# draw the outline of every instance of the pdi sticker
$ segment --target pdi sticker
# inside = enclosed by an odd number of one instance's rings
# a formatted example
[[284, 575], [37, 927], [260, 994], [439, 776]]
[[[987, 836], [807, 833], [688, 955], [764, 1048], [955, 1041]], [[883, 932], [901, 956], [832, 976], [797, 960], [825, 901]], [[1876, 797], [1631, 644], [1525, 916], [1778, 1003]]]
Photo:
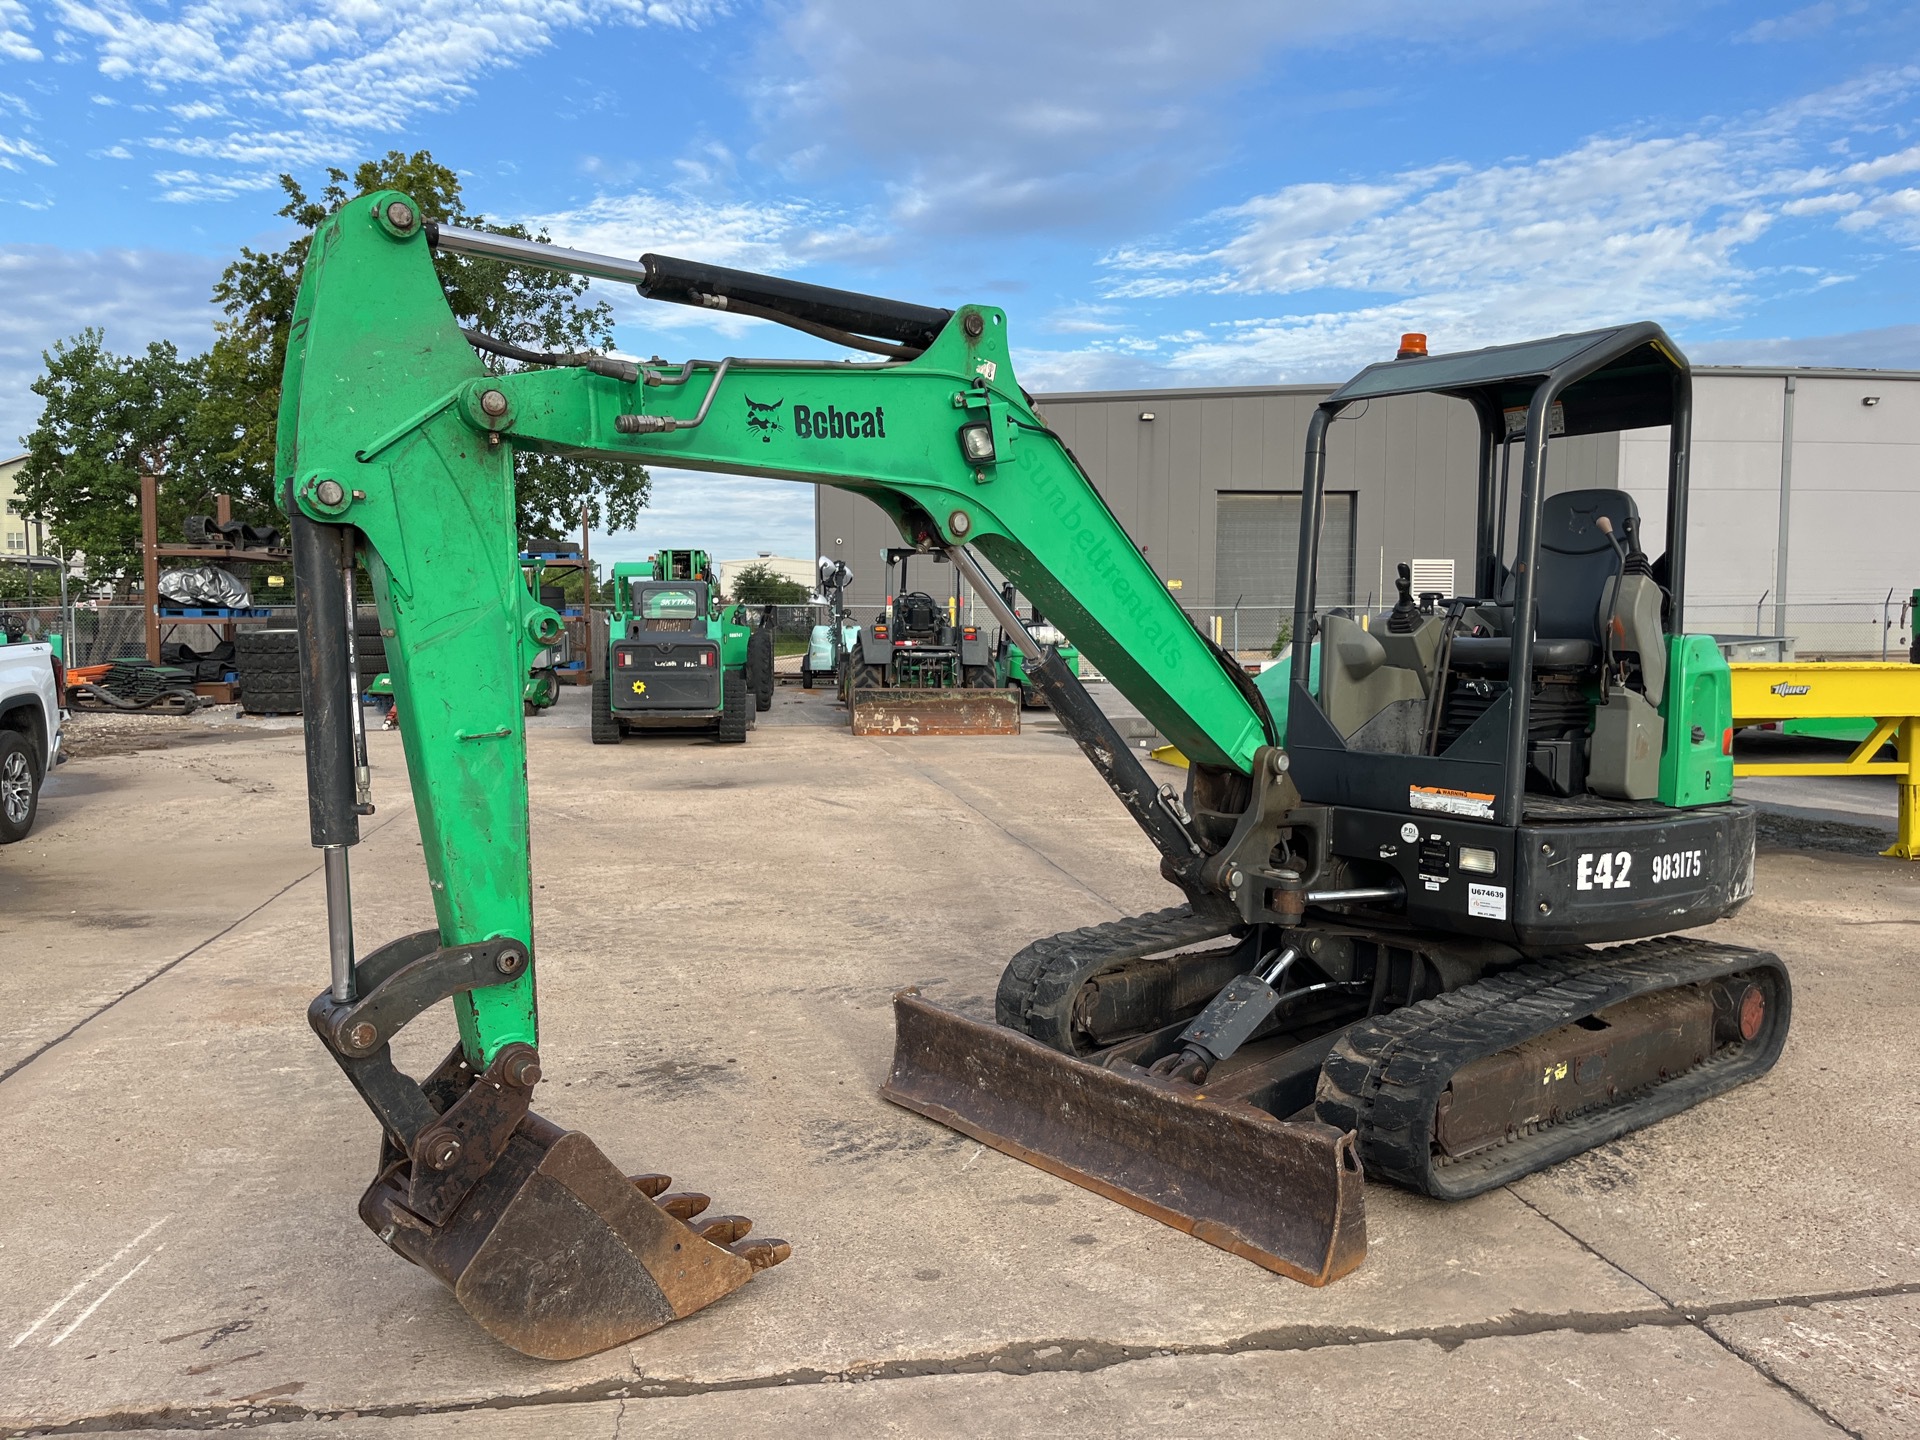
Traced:
[[1507, 888], [1501, 885], [1470, 884], [1468, 888], [1468, 909], [1470, 916], [1505, 921], [1508, 917]]

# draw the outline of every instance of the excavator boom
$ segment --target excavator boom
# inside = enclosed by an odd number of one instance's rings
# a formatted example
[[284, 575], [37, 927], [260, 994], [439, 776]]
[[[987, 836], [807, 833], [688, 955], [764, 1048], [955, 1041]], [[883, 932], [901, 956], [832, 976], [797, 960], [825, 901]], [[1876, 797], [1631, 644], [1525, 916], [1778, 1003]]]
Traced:
[[[1561, 338], [1538, 369], [1527, 346], [1456, 357], [1366, 383], [1460, 394], [1524, 440], [1519, 604], [1452, 598], [1444, 618], [1404, 604], [1383, 636], [1329, 616], [1326, 644], [1297, 647], [1287, 705], [1307, 778], [1298, 783], [1265, 694], [1191, 623], [1014, 377], [1004, 312], [981, 304], [944, 311], [651, 255], [635, 262], [423, 222], [411, 198], [388, 190], [350, 201], [315, 233], [288, 344], [277, 468], [298, 570], [313, 842], [326, 852], [332, 977], [309, 1019], [383, 1127], [381, 1161], [360, 1213], [389, 1246], [439, 1276], [489, 1332], [532, 1355], [579, 1355], [634, 1337], [715, 1300], [788, 1252], [654, 1174], [625, 1178], [595, 1144], [530, 1112], [539, 1064], [521, 685], [531, 649], [555, 640], [562, 622], [521, 583], [514, 532], [514, 454], [524, 451], [833, 485], [869, 497], [915, 549], [945, 552], [1025, 656], [1026, 674], [1154, 845], [1183, 906], [1033, 942], [1005, 968], [992, 1023], [900, 995], [890, 1098], [1280, 1273], [1319, 1285], [1350, 1271], [1365, 1254], [1363, 1163], [1435, 1194], [1471, 1194], [1764, 1072], [1783, 1043], [1791, 992], [1774, 956], [1669, 938], [1606, 954], [1579, 946], [1710, 922], [1751, 892], [1752, 816], [1718, 789], [1715, 650], [1661, 629], [1658, 585], [1638, 549], [1599, 549], [1564, 495], [1557, 609], [1589, 629], [1607, 606], [1620, 644], [1563, 637], [1536, 648], [1530, 612], [1548, 417], [1568, 425], [1655, 424], [1684, 389], [1685, 363], [1653, 325]], [[633, 284], [650, 297], [773, 320], [881, 358], [855, 361], [741, 359], [633, 362], [609, 355], [537, 355], [457, 325], [433, 268], [434, 247]], [[363, 562], [373, 579], [434, 907], [436, 926], [358, 956], [347, 860], [369, 798], [353, 671], [352, 569]], [[1030, 636], [979, 564], [976, 551], [1025, 594], [1191, 763], [1185, 796], [1155, 782], [1058, 654]], [[1603, 694], [1591, 749], [1603, 784], [1642, 787], [1661, 769], [1660, 735], [1690, 789], [1655, 803], [1582, 794], [1537, 808], [1526, 766], [1569, 786], [1589, 692]], [[391, 1036], [439, 1000], [453, 1001], [461, 1044], [424, 1083], [392, 1066]], [[1596, 849], [1623, 875], [1684, 844], [1686, 893], [1587, 892]], [[1313, 517], [1337, 395], [1313, 421], [1296, 623], [1312, 615]], [[1685, 409], [1674, 413], [1674, 505], [1684, 503]], [[1501, 793], [1447, 789], [1458, 767]], [[476, 351], [535, 363], [493, 374]], [[1471, 608], [1500, 638], [1460, 634]], [[1497, 432], [1482, 442], [1483, 510]], [[1478, 704], [1464, 720], [1449, 685]]]

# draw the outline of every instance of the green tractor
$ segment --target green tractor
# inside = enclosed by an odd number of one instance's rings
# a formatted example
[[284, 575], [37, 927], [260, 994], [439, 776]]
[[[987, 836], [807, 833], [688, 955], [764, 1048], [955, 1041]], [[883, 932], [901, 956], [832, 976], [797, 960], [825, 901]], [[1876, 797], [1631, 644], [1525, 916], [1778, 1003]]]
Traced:
[[593, 744], [617, 744], [630, 729], [710, 726], [720, 743], [744, 743], [754, 712], [770, 708], [773, 691], [772, 631], [749, 626], [743, 606], [724, 604], [708, 553], [692, 549], [664, 549], [642, 563], [619, 563], [613, 568], [613, 610], [608, 622], [606, 648], [593, 680], [590, 730]]
[[860, 629], [848, 649], [841, 679], [844, 695], [850, 699], [854, 691], [876, 689], [998, 689], [1008, 683], [1008, 638], [1003, 634], [994, 639], [989, 628], [960, 622], [958, 576], [954, 576], [947, 599], [936, 601], [928, 592], [908, 589], [908, 562], [918, 556], [925, 563], [947, 563], [944, 552], [892, 546], [885, 551], [888, 602], [872, 623]]
[[[1037, 606], [1031, 605], [1023, 618], [1029, 632], [1038, 643], [1052, 647], [1075, 677], [1079, 675], [1079, 651], [1058, 629], [1045, 619]], [[1049, 708], [1044, 690], [1037, 689], [1028, 674], [1026, 658], [1018, 646], [1007, 648], [1007, 687], [1016, 694], [1021, 709]], [[1002, 597], [1008, 608], [1018, 614], [1016, 588], [1010, 582], [1002, 585]]]

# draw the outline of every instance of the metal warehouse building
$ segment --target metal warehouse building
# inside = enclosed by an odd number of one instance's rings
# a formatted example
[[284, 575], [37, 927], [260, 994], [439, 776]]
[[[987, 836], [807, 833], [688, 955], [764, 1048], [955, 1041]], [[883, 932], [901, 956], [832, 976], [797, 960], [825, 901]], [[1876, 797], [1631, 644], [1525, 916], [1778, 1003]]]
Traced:
[[[1920, 372], [1704, 367], [1695, 369], [1688, 629], [1790, 636], [1801, 653], [1903, 653], [1904, 601], [1920, 580], [1911, 536], [1920, 532]], [[1241, 648], [1264, 648], [1290, 608], [1305, 438], [1311, 411], [1336, 387], [1314, 385], [1054, 394], [1036, 397], [1046, 420], [1065, 440], [1181, 605], [1232, 645], [1237, 624]], [[1330, 433], [1327, 513], [1319, 591], [1322, 605], [1390, 605], [1396, 563], [1416, 560], [1420, 588], [1445, 588], [1448, 561], [1463, 587], [1471, 575], [1477, 422], [1465, 401], [1419, 395], [1374, 401], [1343, 418]], [[1650, 552], [1664, 529], [1666, 431], [1662, 429], [1554, 440], [1549, 449], [1548, 490], [1619, 486], [1636, 495]], [[889, 520], [866, 499], [822, 487], [815, 507], [818, 553], [844, 559], [855, 572], [855, 605], [884, 601], [883, 550], [900, 542]], [[944, 567], [914, 573], [913, 587], [936, 592], [949, 582]]]

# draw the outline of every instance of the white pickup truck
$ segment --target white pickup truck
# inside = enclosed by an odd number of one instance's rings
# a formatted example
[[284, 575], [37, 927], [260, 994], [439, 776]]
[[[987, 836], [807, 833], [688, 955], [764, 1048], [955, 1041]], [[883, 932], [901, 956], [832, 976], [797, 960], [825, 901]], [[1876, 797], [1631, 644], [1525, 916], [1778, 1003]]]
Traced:
[[23, 636], [10, 641], [4, 629], [0, 627], [0, 845], [23, 840], [33, 828], [42, 781], [60, 757], [61, 731], [66, 715], [61, 703], [64, 695], [64, 665], [47, 642], [28, 642]]

